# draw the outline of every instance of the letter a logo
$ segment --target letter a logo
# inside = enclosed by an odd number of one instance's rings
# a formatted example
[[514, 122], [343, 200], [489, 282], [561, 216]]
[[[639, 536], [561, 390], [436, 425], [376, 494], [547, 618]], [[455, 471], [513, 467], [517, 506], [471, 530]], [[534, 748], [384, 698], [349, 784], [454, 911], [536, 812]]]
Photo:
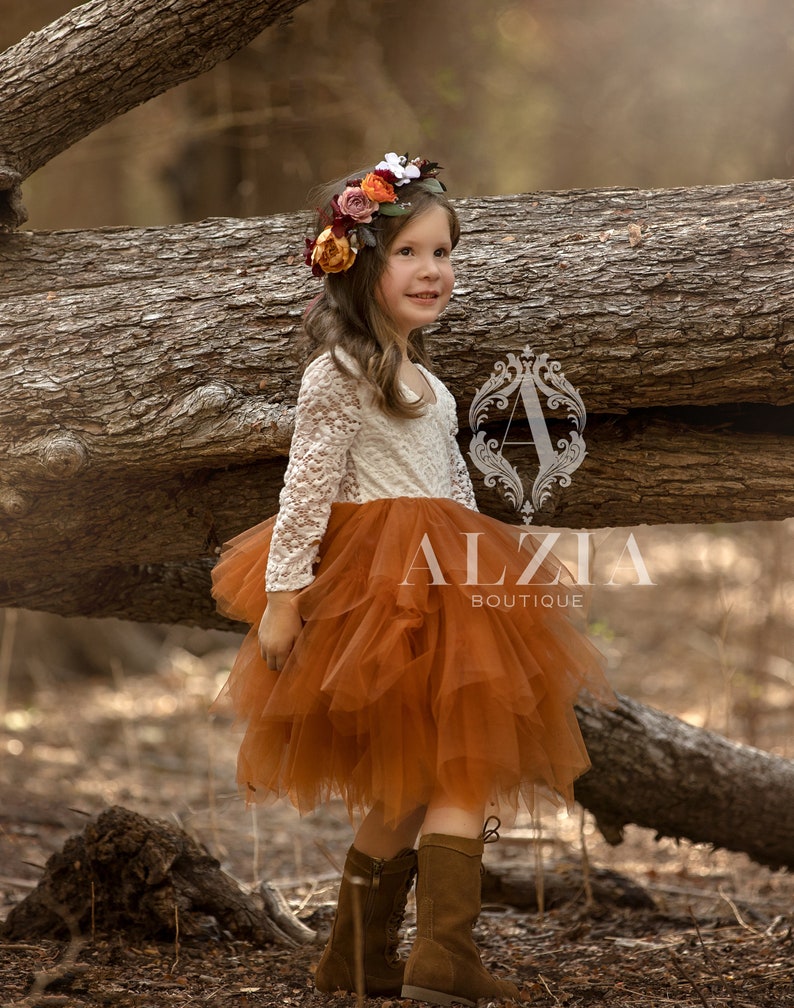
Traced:
[[[551, 496], [553, 485], [567, 487], [586, 454], [583, 432], [586, 420], [584, 405], [578, 393], [565, 378], [558, 361], [549, 362], [548, 354], [535, 355], [531, 348], [525, 347], [520, 357], [512, 353], [507, 355], [507, 362], [497, 362], [491, 376], [477, 392], [471, 404], [469, 422], [473, 433], [469, 454], [488, 488], [498, 485], [505, 497], [527, 524]], [[529, 499], [525, 495], [523, 482], [517, 469], [504, 455], [505, 446], [533, 446], [538, 462]], [[557, 440], [557, 450], [553, 447], [539, 395], [545, 396], [548, 410], [564, 409], [572, 427], [567, 437]], [[491, 408], [510, 413], [501, 443], [494, 437], [489, 438], [484, 428]], [[521, 406], [532, 438], [507, 440], [512, 426], [520, 420], [515, 415]]]

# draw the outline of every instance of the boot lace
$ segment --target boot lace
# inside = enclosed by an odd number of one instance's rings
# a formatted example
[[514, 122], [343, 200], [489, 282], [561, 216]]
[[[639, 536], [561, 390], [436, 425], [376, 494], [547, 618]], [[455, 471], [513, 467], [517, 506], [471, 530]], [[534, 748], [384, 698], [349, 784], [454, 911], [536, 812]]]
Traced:
[[407, 875], [404, 887], [399, 891], [394, 908], [386, 924], [386, 938], [385, 957], [389, 964], [395, 967], [401, 963], [398, 951], [400, 939], [399, 932], [402, 926], [405, 916], [408, 895], [417, 873], [417, 869], [415, 865]]
[[[482, 832], [481, 837], [485, 845], [497, 842], [500, 839], [499, 830], [501, 826], [501, 820], [496, 816], [489, 816], [485, 821]], [[484, 863], [480, 863], [480, 876], [484, 877], [486, 869]]]
[[483, 830], [481, 836], [484, 844], [496, 843], [500, 839], [499, 830], [501, 827], [501, 820], [496, 816], [489, 816], [484, 823]]

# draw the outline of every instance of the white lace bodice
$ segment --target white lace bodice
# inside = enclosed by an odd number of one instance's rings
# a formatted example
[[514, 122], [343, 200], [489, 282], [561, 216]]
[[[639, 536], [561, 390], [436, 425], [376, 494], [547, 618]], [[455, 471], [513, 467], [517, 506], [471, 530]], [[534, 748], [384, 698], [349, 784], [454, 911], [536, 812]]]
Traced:
[[[402, 496], [451, 498], [469, 508], [477, 510], [472, 483], [455, 437], [457, 426], [455, 400], [441, 381], [422, 368], [437, 401], [426, 405], [421, 417], [405, 419], [386, 416], [378, 407], [365, 380], [343, 375], [327, 353], [310, 362], [304, 373], [298, 397], [295, 428], [268, 559], [265, 588], [273, 591], [303, 588], [313, 580], [313, 565], [329, 519], [332, 502], [358, 502]], [[341, 360], [353, 370], [353, 360], [340, 353]]]

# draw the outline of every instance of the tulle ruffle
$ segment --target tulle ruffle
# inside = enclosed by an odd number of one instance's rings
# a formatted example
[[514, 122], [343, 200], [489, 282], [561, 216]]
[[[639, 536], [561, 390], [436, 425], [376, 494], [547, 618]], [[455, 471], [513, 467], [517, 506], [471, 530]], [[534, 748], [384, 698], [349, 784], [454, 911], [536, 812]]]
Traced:
[[602, 657], [568, 619], [576, 589], [560, 584], [560, 569], [553, 556], [540, 562], [536, 539], [519, 530], [442, 498], [394, 498], [358, 504], [334, 503], [312, 583], [299, 595], [298, 607], [305, 626], [282, 672], [271, 672], [258, 653], [257, 628], [266, 604], [264, 582], [273, 518], [228, 542], [213, 573], [214, 593], [220, 612], [251, 625], [224, 690], [246, 728], [238, 759], [238, 782], [253, 802], [287, 795], [302, 813], [335, 796], [343, 797], [351, 814], [381, 800], [392, 823], [440, 794], [456, 805], [533, 803], [537, 786], [571, 801], [573, 781], [590, 765], [572, 705], [583, 691], [608, 703], [613, 697], [602, 673]]

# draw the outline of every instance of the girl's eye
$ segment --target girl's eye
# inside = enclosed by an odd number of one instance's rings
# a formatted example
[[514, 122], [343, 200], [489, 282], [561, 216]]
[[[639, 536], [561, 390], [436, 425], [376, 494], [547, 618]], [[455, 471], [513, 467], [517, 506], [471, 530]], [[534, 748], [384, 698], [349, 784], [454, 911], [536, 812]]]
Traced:
[[412, 251], [410, 247], [404, 247], [399, 249], [397, 254], [406, 256], [411, 254], [411, 250]]
[[445, 248], [440, 248], [435, 251], [435, 256], [441, 258], [445, 257], [449, 255], [449, 250]]

